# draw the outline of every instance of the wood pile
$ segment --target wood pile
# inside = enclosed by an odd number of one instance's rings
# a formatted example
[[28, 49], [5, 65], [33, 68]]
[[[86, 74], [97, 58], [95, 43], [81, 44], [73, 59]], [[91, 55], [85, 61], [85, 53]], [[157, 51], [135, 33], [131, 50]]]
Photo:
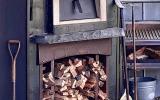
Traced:
[[[160, 50], [155, 49], [146, 47], [143, 47], [141, 48], [136, 51], [136, 59], [145, 59], [149, 58], [152, 59], [160, 59]], [[130, 60], [133, 60], [133, 53], [132, 53], [128, 55], [128, 59]]]
[[151, 48], [146, 48], [145, 50], [145, 54], [150, 56], [152, 58], [156, 59], [160, 59], [160, 50], [156, 50]]
[[43, 100], [96, 100], [95, 97], [98, 100], [107, 100], [107, 93], [105, 93], [107, 76], [105, 72], [104, 66], [98, 61], [94, 60], [94, 58], [87, 57], [86, 59], [81, 59], [76, 58], [71, 60], [71, 59], [66, 60], [61, 62], [62, 63], [55, 63], [54, 69], [54, 73], [50, 72], [51, 73], [44, 73], [43, 78]]

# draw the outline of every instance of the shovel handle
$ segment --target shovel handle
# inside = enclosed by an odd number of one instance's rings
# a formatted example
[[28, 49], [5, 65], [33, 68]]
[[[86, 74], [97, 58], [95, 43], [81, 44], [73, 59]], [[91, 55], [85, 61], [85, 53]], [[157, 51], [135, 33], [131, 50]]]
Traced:
[[[12, 59], [12, 75], [13, 89], [13, 100], [16, 100], [16, 62], [17, 56], [19, 52], [20, 48], [20, 41], [18, 40], [9, 40], [8, 43], [8, 48], [10, 55]], [[11, 48], [11, 45], [17, 45], [18, 46], [16, 51], [14, 56]]]
[[[16, 62], [17, 56], [19, 52], [20, 48], [20, 41], [18, 40], [9, 40], [8, 43], [8, 47], [10, 54], [10, 55], [12, 59], [12, 81], [15, 82], [16, 80]], [[18, 47], [17, 46], [17, 50], [14, 56], [11, 49], [11, 45], [17, 45]]]
[[[13, 62], [13, 60], [16, 60], [18, 54], [20, 49], [20, 41], [18, 40], [9, 40], [8, 43], [8, 48]], [[17, 50], [15, 55], [12, 54], [11, 45], [14, 44], [12, 45], [17, 44], [18, 46]]]

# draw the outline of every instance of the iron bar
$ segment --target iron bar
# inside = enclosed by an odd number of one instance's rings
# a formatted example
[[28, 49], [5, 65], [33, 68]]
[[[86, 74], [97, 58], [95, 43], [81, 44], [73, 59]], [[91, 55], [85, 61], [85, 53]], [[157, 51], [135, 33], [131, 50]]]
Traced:
[[132, 27], [133, 41], [134, 55], [134, 100], [138, 100], [137, 93], [137, 78], [136, 65], [136, 51], [135, 38], [135, 25], [134, 12], [134, 5], [132, 5]]

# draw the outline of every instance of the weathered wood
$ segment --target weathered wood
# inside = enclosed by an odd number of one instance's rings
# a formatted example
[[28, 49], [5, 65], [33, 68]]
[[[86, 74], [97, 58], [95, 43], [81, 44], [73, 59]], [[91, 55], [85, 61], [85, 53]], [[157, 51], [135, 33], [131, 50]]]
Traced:
[[[103, 39], [99, 40], [85, 41], [78, 42], [74, 42], [58, 44], [48, 45], [49, 44], [45, 45], [39, 45], [39, 63], [43, 63], [51, 61], [53, 59], [58, 59], [63, 58], [69, 56], [79, 55], [88, 54], [96, 54], [98, 53], [104, 55], [110, 55], [111, 53], [111, 39]], [[102, 45], [99, 45], [100, 44]]]

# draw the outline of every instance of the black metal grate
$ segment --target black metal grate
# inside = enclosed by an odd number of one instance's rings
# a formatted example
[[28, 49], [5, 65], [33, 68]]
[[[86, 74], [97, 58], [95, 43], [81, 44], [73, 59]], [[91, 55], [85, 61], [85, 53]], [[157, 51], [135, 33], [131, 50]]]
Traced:
[[[145, 29], [141, 30], [136, 30], [135, 33], [136, 34], [135, 39], [138, 40], [160, 40], [160, 29]], [[126, 30], [126, 38], [127, 40], [131, 40], [133, 37], [132, 30]]]

